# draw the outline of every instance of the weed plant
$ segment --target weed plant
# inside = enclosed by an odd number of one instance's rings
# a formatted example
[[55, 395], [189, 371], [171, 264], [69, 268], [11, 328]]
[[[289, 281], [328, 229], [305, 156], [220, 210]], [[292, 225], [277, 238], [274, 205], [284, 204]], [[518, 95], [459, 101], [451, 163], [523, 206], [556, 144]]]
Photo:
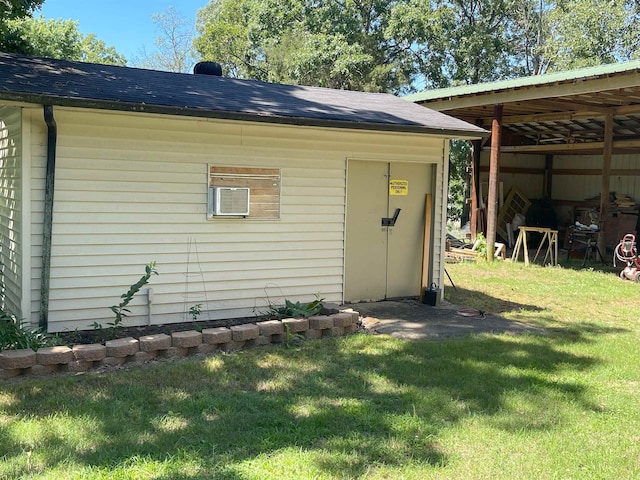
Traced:
[[124, 318], [131, 312], [127, 307], [134, 297], [144, 285], [148, 284], [152, 275], [158, 275], [156, 268], [156, 262], [154, 261], [145, 266], [145, 273], [137, 282], [131, 285], [127, 292], [121, 295], [121, 300], [120, 304], [109, 307], [115, 316], [113, 323], [110, 324], [112, 328], [116, 329], [122, 326], [123, 317]]
[[131, 311], [127, 308], [129, 304], [144, 285], [148, 284], [152, 275], [158, 275], [156, 268], [156, 263], [155, 261], [145, 265], [145, 272], [137, 282], [131, 285], [127, 291], [120, 296], [121, 300], [119, 304], [110, 307], [110, 309], [115, 316], [113, 322], [109, 322], [107, 329], [104, 329], [102, 324], [95, 322], [92, 325], [95, 330], [105, 330], [105, 332], [101, 337], [102, 341], [112, 339], [117, 337], [119, 331], [123, 329], [123, 320]]

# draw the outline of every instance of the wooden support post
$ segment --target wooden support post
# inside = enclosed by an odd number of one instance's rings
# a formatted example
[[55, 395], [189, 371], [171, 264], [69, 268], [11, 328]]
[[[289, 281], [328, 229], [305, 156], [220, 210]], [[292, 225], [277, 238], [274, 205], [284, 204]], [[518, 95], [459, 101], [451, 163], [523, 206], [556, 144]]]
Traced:
[[431, 264], [430, 260], [431, 256], [431, 232], [433, 209], [432, 194], [426, 194], [425, 201], [424, 229], [423, 246], [422, 276], [421, 283], [420, 297], [421, 303], [424, 299], [424, 290], [430, 286], [430, 268]]
[[480, 161], [481, 147], [481, 140], [474, 140], [472, 143], [472, 148], [471, 179], [471, 191], [470, 195], [471, 199], [470, 224], [471, 239], [475, 239], [478, 232], [478, 211], [480, 204], [478, 196], [479, 188]]
[[600, 230], [597, 243], [599, 250], [606, 253], [606, 241], [605, 222], [608, 215], [609, 207], [610, 180], [613, 149], [613, 113], [607, 113], [605, 117], [604, 142], [601, 190], [600, 201], [600, 219], [599, 224]]
[[501, 129], [503, 109], [503, 104], [494, 105], [494, 116], [492, 121], [491, 140], [491, 153], [490, 160], [489, 181], [487, 213], [487, 234], [486, 238], [487, 246], [487, 260], [491, 263], [494, 259], [498, 210], [498, 185], [500, 157]]
[[550, 200], [552, 197], [552, 190], [553, 168], [553, 155], [545, 155], [545, 164], [543, 184], [543, 198]]
[[461, 217], [460, 218], [461, 221], [460, 226], [462, 227], [468, 222], [470, 222], [471, 196], [471, 192], [473, 180], [472, 173], [473, 169], [472, 164], [472, 151], [470, 151], [470, 154], [466, 160], [465, 164], [464, 177], [464, 193]]

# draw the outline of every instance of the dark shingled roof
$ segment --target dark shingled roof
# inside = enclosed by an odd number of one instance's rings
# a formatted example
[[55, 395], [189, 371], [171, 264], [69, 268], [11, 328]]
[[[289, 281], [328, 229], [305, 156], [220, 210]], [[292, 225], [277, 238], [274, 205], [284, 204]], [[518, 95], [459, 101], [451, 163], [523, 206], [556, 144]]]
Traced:
[[487, 134], [485, 130], [460, 120], [391, 95], [278, 84], [203, 75], [185, 74], [31, 57], [0, 52], [0, 100], [5, 100], [54, 105], [167, 114], [302, 125], [427, 133], [453, 137], [477, 138]]

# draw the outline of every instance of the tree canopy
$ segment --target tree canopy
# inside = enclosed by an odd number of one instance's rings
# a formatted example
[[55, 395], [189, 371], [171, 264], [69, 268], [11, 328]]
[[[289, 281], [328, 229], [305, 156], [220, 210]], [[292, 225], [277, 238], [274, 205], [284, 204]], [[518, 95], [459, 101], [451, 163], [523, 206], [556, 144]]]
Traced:
[[557, 71], [619, 62], [636, 58], [640, 55], [640, 2], [634, 0], [559, 0], [545, 14], [545, 35], [539, 49], [542, 64], [550, 70]]
[[40, 16], [35, 18], [29, 17], [7, 21], [7, 28], [13, 37], [21, 39], [20, 53], [45, 57], [106, 64], [125, 65], [127, 60], [111, 46], [107, 46], [104, 41], [98, 39], [95, 34], [84, 35], [79, 32], [77, 20], [46, 19]]
[[398, 43], [386, 33], [393, 11], [391, 7], [402, 2], [377, 0], [347, 0], [339, 2], [326, 0], [308, 1], [300, 0], [213, 0], [198, 15], [198, 35], [195, 46], [201, 57], [221, 63], [229, 75], [237, 77], [367, 91], [398, 91], [411, 83], [412, 64], [406, 62], [405, 46]]
[[401, 92], [413, 89], [476, 83], [638, 58], [640, 0], [339, 0], [212, 0], [198, 13], [196, 48], [201, 58], [220, 62], [229, 76], [348, 89]]
[[44, 0], [0, 0], [0, 51], [19, 53], [24, 46], [23, 39], [15, 36], [13, 32], [9, 31], [7, 23], [11, 20], [31, 16], [33, 12], [41, 6]]

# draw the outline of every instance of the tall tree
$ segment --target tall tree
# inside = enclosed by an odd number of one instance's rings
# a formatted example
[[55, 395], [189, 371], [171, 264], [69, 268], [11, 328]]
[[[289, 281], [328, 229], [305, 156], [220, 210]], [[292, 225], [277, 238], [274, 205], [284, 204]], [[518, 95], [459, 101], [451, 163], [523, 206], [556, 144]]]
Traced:
[[192, 49], [192, 45], [195, 35], [195, 30], [193, 22], [182, 16], [171, 6], [163, 12], [152, 15], [152, 19], [156, 27], [158, 35], [155, 40], [156, 50], [149, 54], [143, 50], [141, 58], [132, 60], [134, 64], [141, 67], [168, 71], [185, 73], [190, 71], [195, 61]]
[[106, 45], [104, 41], [97, 38], [95, 34], [91, 33], [86, 35], [81, 35], [81, 54], [79, 60], [85, 62], [107, 64], [123, 66], [127, 65], [127, 61], [125, 57], [116, 50], [115, 47]]
[[126, 59], [116, 51], [114, 47], [108, 46], [94, 34], [84, 35], [79, 32], [77, 20], [46, 19], [41, 16], [36, 18], [30, 17], [8, 21], [8, 29], [14, 37], [21, 39], [22, 46], [20, 52], [31, 55], [61, 59], [119, 65], [126, 65]]
[[404, 0], [212, 0], [198, 15], [198, 36], [194, 44], [201, 57], [221, 62], [230, 76], [368, 90], [401, 91], [414, 87], [426, 88], [475, 83], [632, 59], [640, 56], [640, 0]]
[[545, 0], [523, 0], [516, 3], [512, 6], [513, 11], [511, 27], [512, 39], [515, 46], [513, 50], [513, 62], [516, 67], [515, 72], [516, 76], [529, 76], [544, 73], [547, 67], [542, 54], [542, 47], [548, 36], [549, 22], [548, 16], [545, 12], [547, 8]]
[[640, 2], [636, 0], [523, 0], [514, 5], [514, 14], [512, 27], [514, 43], [517, 47], [514, 52], [514, 63], [520, 68], [515, 72], [518, 76], [525, 75], [532, 75], [631, 60], [640, 56]]
[[36, 9], [40, 8], [44, 0], [0, 0], [0, 51], [11, 52], [18, 53], [24, 46], [24, 40], [20, 37], [16, 37], [13, 31], [9, 31], [8, 22], [12, 20], [31, 16]]
[[548, 16], [548, 28], [546, 41], [541, 46], [541, 53], [549, 71], [559, 71], [624, 61], [637, 57], [640, 53], [640, 4], [635, 0], [561, 0], [556, 2], [543, 14]]
[[402, 2], [378, 0], [349, 0], [338, 2], [331, 0], [212, 0], [198, 15], [198, 33], [195, 46], [201, 57], [221, 62], [228, 75], [247, 78], [368, 91], [400, 91], [410, 83], [411, 66], [404, 48], [385, 33], [393, 7]]
[[412, 53], [416, 78], [427, 88], [436, 88], [464, 84], [474, 84], [513, 76], [518, 67], [514, 62], [517, 46], [514, 42], [515, 7], [519, 2], [512, 0], [410, 0], [395, 6], [391, 22], [387, 30], [387, 36], [401, 40]]

